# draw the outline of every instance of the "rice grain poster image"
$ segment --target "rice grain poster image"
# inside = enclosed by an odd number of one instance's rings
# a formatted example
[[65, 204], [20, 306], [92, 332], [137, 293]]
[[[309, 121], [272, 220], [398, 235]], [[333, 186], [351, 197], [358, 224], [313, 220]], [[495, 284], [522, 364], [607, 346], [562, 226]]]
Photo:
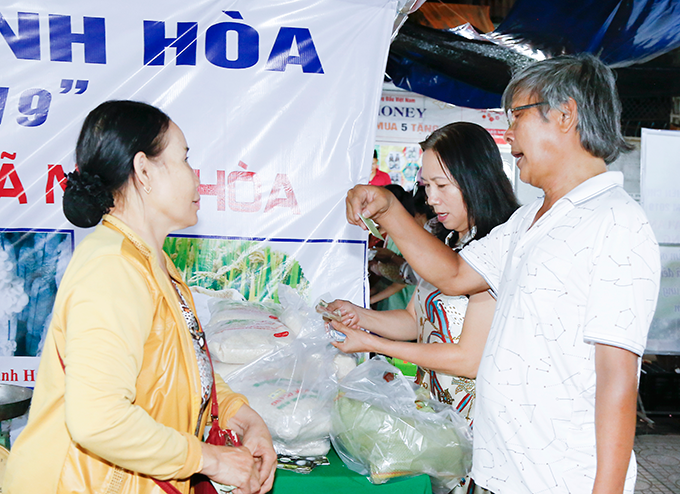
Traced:
[[87, 113], [107, 99], [132, 99], [160, 106], [183, 130], [190, 148], [189, 161], [199, 179], [200, 207], [198, 225], [170, 236], [164, 247], [194, 289], [201, 317], [202, 298], [233, 290], [246, 300], [277, 302], [279, 283], [288, 285], [311, 301], [323, 293], [365, 304], [366, 232], [346, 223], [344, 199], [348, 188], [367, 181], [375, 136], [378, 105], [397, 0], [288, 0], [201, 0], [189, 3], [177, 0], [98, 2], [21, 0], [0, 7], [0, 212], [0, 375], [3, 381], [32, 387], [56, 291], [74, 249], [89, 231], [73, 227], [65, 219], [60, 206], [67, 174], [75, 169], [74, 152], [78, 132]]

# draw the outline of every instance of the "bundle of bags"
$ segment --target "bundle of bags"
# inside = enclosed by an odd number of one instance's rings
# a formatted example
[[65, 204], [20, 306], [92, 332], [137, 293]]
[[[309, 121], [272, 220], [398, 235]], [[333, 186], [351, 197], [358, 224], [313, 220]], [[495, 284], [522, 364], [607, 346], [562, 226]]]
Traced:
[[337, 394], [338, 381], [357, 365], [353, 358], [343, 354], [331, 345], [331, 339], [321, 316], [304, 303], [294, 291], [282, 286], [278, 291], [282, 306], [279, 319], [289, 331], [288, 340], [281, 344], [276, 340], [269, 339], [268, 344], [273, 347], [264, 355], [226, 376], [226, 381], [234, 391], [244, 394], [248, 399], [251, 407], [259, 413], [269, 428], [277, 453], [285, 455], [317, 456], [327, 454], [330, 448], [330, 417], [332, 402]]
[[430, 399], [427, 390], [408, 381], [398, 369], [390, 364], [382, 357], [375, 357], [352, 370], [339, 384], [339, 392], [332, 409], [331, 440], [336, 451], [348, 468], [368, 477], [371, 482], [377, 484], [383, 483], [393, 478], [423, 474], [430, 475], [434, 492], [448, 492], [470, 471], [472, 460], [472, 436], [466, 421], [451, 407]]
[[471, 435], [466, 421], [451, 407], [429, 399], [427, 391], [407, 380], [400, 371], [381, 357], [373, 358], [357, 367], [354, 358], [344, 354], [331, 345], [332, 338], [321, 316], [314, 310], [291, 288], [282, 285], [278, 288], [281, 304], [250, 302], [239, 300], [211, 300], [208, 304], [212, 317], [204, 329], [215, 367], [232, 389], [247, 396], [251, 407], [261, 415], [269, 429], [278, 455], [319, 456], [328, 454], [332, 442], [338, 454], [350, 469], [368, 477], [374, 484], [383, 483], [392, 478], [422, 474], [430, 474], [435, 492], [448, 492], [470, 470], [472, 453]]

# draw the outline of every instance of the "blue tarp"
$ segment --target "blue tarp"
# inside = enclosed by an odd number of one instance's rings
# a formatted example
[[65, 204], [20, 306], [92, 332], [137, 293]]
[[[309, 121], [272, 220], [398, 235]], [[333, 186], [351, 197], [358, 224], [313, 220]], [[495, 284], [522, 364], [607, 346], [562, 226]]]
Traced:
[[[591, 52], [617, 70], [619, 91], [622, 97], [639, 96], [680, 96], [680, 67], [642, 64], [680, 46], [680, 0], [587, 1], [583, 0], [518, 0], [495, 32], [525, 42], [551, 56], [567, 53]], [[387, 66], [387, 73], [398, 87], [457, 105], [478, 108], [499, 107], [501, 94], [513, 71], [535, 60], [509, 49], [489, 42], [466, 39], [449, 32], [424, 27], [408, 21], [393, 41]]]
[[518, 0], [496, 31], [540, 45], [553, 54], [589, 52], [598, 55], [604, 62], [613, 67], [620, 67], [645, 62], [680, 46], [680, 0], [632, 0], [627, 1], [613, 0]]

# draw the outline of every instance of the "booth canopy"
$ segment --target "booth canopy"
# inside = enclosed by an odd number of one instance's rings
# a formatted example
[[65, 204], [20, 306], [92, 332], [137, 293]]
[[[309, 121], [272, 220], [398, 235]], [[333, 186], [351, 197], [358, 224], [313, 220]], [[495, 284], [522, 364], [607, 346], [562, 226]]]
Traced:
[[515, 70], [544, 57], [585, 52], [596, 54], [617, 72], [617, 84], [621, 97], [680, 96], [680, 61], [674, 56], [660, 57], [680, 46], [680, 0], [604, 0], [597, 2], [586, 0], [517, 0], [510, 12], [496, 30], [485, 35], [470, 37], [457, 34], [451, 29], [434, 29], [410, 20], [405, 23], [392, 43], [386, 72], [398, 87], [456, 105], [477, 108], [499, 108], [501, 94]]

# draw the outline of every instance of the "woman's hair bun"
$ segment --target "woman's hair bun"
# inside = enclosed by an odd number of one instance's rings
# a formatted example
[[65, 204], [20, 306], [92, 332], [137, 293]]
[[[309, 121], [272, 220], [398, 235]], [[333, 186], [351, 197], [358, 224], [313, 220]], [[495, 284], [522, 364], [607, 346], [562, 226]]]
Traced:
[[63, 210], [66, 217], [71, 223], [78, 227], [87, 228], [94, 226], [99, 223], [103, 215], [107, 213], [114, 205], [113, 195], [106, 187], [98, 175], [80, 171], [75, 171], [67, 175], [67, 184], [63, 198]]
[[130, 184], [135, 176], [134, 163], [135, 156], [140, 152], [151, 158], [159, 157], [165, 147], [165, 134], [171, 122], [169, 117], [159, 109], [145, 103], [125, 100], [104, 101], [88, 114], [84, 121], [77, 141], [75, 160], [78, 165], [78, 171], [69, 174], [63, 201], [63, 211], [68, 220], [76, 226], [87, 228], [96, 225], [101, 219], [114, 205], [114, 195], [117, 199], [124, 191], [125, 184]]

